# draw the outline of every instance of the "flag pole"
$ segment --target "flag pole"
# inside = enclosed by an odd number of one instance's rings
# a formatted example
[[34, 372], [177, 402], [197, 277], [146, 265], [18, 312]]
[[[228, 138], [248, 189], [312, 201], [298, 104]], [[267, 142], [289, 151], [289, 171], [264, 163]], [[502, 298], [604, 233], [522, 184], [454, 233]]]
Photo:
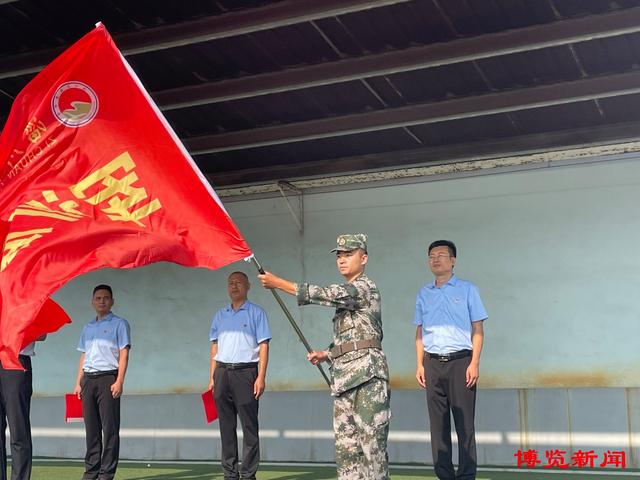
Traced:
[[[313, 350], [282, 299], [275, 289], [270, 289], [274, 297], [301, 341], [305, 347], [308, 353], [312, 353]], [[260, 274], [266, 273], [253, 254], [250, 259], [257, 269]], [[326, 382], [330, 388], [331, 383], [320, 363], [317, 363], [316, 365]]]

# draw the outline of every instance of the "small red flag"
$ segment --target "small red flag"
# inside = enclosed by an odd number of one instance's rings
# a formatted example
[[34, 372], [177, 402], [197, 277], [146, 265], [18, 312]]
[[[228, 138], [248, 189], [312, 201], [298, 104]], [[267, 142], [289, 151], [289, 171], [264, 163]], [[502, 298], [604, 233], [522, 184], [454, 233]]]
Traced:
[[71, 393], [67, 393], [65, 396], [65, 423], [79, 422], [83, 422], [83, 415], [82, 402], [76, 394]]
[[69, 319], [64, 315], [51, 319], [56, 310], [47, 298], [74, 276], [101, 268], [132, 268], [159, 261], [168, 261], [187, 266], [218, 268], [251, 255], [251, 250], [224, 209], [220, 201], [114, 44], [104, 26], [99, 25], [58, 57], [32, 80], [16, 98], [0, 139], [0, 242], [3, 246], [0, 267], [0, 360], [6, 368], [20, 369], [17, 353], [32, 339], [55, 330]]
[[212, 422], [218, 418], [218, 414], [217, 409], [213, 395], [213, 388], [202, 393], [201, 398], [202, 396], [203, 407], [205, 414], [205, 418], [208, 424]]

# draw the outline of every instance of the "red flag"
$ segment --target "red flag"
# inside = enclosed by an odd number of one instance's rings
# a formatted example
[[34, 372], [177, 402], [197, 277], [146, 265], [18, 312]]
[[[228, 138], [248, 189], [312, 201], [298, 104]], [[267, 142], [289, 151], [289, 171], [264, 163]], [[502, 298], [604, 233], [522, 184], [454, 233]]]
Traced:
[[0, 273], [0, 360], [6, 368], [21, 368], [16, 357], [27, 339], [56, 329], [55, 323], [39, 319], [38, 315], [46, 301], [48, 316], [54, 308], [47, 300], [49, 295], [76, 275], [105, 267], [131, 268], [159, 261], [168, 261], [187, 266], [218, 268], [251, 255], [249, 247], [185, 149], [118, 50], [104, 27], [99, 25], [67, 50], [35, 77], [16, 98], [0, 140], [0, 232], [3, 245]]

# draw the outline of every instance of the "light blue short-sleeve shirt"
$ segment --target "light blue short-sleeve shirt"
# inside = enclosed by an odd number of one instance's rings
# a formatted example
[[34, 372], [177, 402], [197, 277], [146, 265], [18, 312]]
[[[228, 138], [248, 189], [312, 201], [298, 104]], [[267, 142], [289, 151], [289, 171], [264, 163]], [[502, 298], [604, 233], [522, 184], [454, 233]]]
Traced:
[[221, 309], [214, 315], [210, 330], [210, 341], [217, 341], [218, 348], [215, 360], [227, 363], [240, 363], [257, 362], [259, 358], [259, 344], [272, 338], [266, 312], [263, 308], [247, 300], [238, 310], [234, 311], [230, 304]]
[[442, 287], [437, 288], [434, 281], [421, 288], [417, 295], [414, 319], [413, 323], [417, 326], [422, 326], [422, 340], [425, 351], [436, 354], [446, 354], [472, 348], [471, 337], [472, 323], [485, 320], [488, 316], [479, 294], [478, 288], [471, 282], [459, 279], [454, 274]]
[[119, 351], [131, 345], [130, 336], [130, 328], [129, 323], [125, 319], [110, 313], [101, 320], [94, 319], [83, 328], [77, 348], [80, 351], [85, 353], [83, 365], [83, 370], [87, 372], [92, 372], [117, 370], [119, 365]]

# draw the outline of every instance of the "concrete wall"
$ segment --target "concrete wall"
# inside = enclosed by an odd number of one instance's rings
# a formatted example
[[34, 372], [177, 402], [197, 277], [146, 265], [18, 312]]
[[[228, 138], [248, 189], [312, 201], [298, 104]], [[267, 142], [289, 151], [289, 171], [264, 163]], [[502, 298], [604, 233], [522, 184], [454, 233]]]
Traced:
[[[301, 236], [282, 198], [230, 202], [227, 209], [266, 268], [295, 280], [305, 278], [321, 284], [339, 281], [330, 249], [338, 233], [360, 231], [370, 234], [369, 275], [377, 281], [383, 296], [384, 347], [390, 361], [395, 417], [391, 437], [407, 430], [409, 441], [393, 440], [391, 449], [393, 461], [423, 461], [426, 457], [424, 402], [415, 385], [412, 318], [416, 290], [429, 279], [425, 248], [433, 239], [450, 238], [459, 245], [457, 274], [478, 284], [489, 314], [482, 363], [478, 431], [487, 433], [487, 443], [480, 442], [481, 462], [513, 464], [513, 454], [520, 444], [537, 447], [537, 433], [557, 433], [539, 441], [555, 448], [586, 445], [593, 440], [591, 434], [612, 445], [626, 437], [630, 455], [637, 459], [639, 365], [637, 288], [639, 223], [640, 165], [635, 159], [429, 182], [305, 195], [305, 233]], [[126, 386], [124, 428], [142, 428], [151, 436], [124, 449], [124, 456], [156, 458], [209, 458], [217, 449], [215, 438], [182, 438], [180, 432], [167, 433], [168, 438], [158, 438], [157, 428], [203, 429], [198, 405], [178, 413], [175, 404], [194, 401], [207, 384], [210, 317], [226, 300], [226, 275], [237, 268], [254, 276], [251, 265], [240, 263], [216, 272], [158, 264], [130, 271], [97, 271], [70, 282], [55, 295], [75, 321], [37, 347], [35, 375], [34, 427], [62, 428], [61, 395], [73, 388], [78, 356], [75, 347], [82, 325], [91, 318], [90, 297], [92, 285], [106, 281], [115, 287], [115, 312], [131, 320], [133, 346]], [[267, 460], [331, 460], [333, 442], [328, 438], [330, 402], [322, 378], [304, 359], [304, 350], [269, 293], [254, 284], [250, 297], [267, 308], [274, 336], [268, 380], [269, 392], [263, 402], [263, 426], [275, 435], [264, 439]], [[331, 311], [321, 307], [298, 308], [289, 296], [285, 300], [313, 346], [320, 349], [330, 343]], [[38, 436], [36, 453], [79, 456], [73, 437], [63, 441]], [[288, 440], [287, 429], [316, 432], [323, 438]]]

